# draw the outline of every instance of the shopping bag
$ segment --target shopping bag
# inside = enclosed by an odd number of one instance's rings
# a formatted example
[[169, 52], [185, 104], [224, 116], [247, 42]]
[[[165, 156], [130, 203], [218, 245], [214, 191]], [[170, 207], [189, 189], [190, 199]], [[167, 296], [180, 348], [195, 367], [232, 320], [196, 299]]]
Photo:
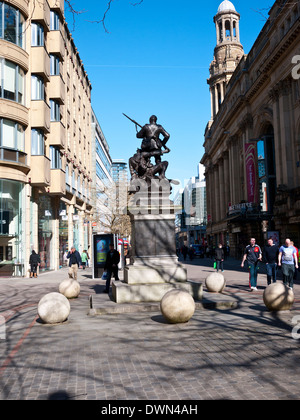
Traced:
[[217, 267], [217, 262], [215, 260], [214, 264], [213, 268], [214, 267], [215, 270]]
[[107, 273], [105, 270], [102, 275], [102, 280], [107, 280]]

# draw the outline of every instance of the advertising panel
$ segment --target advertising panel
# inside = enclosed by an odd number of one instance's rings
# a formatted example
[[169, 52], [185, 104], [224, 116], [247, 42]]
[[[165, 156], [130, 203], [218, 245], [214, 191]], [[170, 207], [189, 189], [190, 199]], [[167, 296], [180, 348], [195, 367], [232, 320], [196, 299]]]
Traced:
[[257, 159], [256, 142], [245, 143], [245, 159], [246, 167], [247, 181], [247, 185], [248, 203], [258, 203], [257, 190], [258, 192], [257, 183]]
[[101, 278], [103, 273], [107, 255], [109, 251], [109, 246], [112, 242], [114, 244], [114, 234], [94, 234], [92, 243], [93, 247], [92, 248], [93, 252], [92, 256], [93, 270], [93, 279], [97, 278]]

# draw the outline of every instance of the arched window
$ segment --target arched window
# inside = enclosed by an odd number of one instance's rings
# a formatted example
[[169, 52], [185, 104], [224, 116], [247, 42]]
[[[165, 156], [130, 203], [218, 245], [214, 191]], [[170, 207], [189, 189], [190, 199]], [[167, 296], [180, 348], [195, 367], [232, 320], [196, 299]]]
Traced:
[[230, 38], [231, 36], [231, 29], [230, 22], [228, 19], [225, 23], [225, 27], [226, 39]]

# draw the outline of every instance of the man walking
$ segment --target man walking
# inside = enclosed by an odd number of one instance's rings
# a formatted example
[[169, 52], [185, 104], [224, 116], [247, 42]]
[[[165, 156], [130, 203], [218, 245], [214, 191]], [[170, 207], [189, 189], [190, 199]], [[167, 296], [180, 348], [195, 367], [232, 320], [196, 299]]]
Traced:
[[69, 270], [68, 275], [69, 273], [69, 278], [74, 278], [72, 279], [77, 280], [77, 275], [78, 269], [82, 264], [80, 254], [73, 245], [67, 256], [67, 259], [69, 259]]
[[256, 291], [257, 289], [257, 278], [259, 266], [258, 267], [258, 262], [262, 260], [262, 253], [261, 249], [256, 243], [256, 242], [255, 238], [251, 238], [250, 243], [245, 249], [243, 259], [241, 265], [241, 267], [245, 267], [244, 266], [246, 259], [249, 266], [249, 284], [251, 291]]
[[272, 238], [268, 239], [268, 245], [265, 247], [264, 252], [264, 257], [266, 262], [267, 278], [267, 284], [270, 285], [273, 278], [273, 283], [277, 282], [276, 281], [277, 270], [277, 266], [279, 250], [278, 246], [274, 243]]
[[298, 264], [297, 255], [296, 251], [289, 238], [285, 239], [285, 245], [281, 246], [279, 250], [278, 266], [282, 266], [283, 280], [284, 284], [293, 290], [293, 286], [294, 280], [293, 280], [295, 269], [298, 269]]
[[224, 252], [222, 244], [219, 244], [215, 251], [216, 269], [217, 273], [221, 268], [222, 273], [224, 270], [224, 265], [223, 267], [224, 261]]
[[119, 280], [118, 273], [118, 265], [120, 261], [120, 255], [118, 251], [114, 249], [114, 245], [110, 243], [109, 247], [109, 251], [107, 254], [107, 258], [105, 263], [104, 270], [106, 270], [107, 274], [106, 283], [106, 287], [103, 293], [109, 293], [109, 291], [111, 279], [112, 274], [114, 274], [115, 280]]

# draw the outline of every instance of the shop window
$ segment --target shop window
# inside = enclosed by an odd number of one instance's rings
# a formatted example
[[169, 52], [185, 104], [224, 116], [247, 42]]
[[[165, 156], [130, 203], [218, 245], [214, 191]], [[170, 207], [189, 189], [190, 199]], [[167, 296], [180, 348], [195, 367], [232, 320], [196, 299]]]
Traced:
[[22, 183], [14, 181], [0, 179], [0, 264], [0, 275], [15, 275], [17, 268], [20, 269], [20, 274], [22, 275], [24, 264], [24, 219], [22, 209], [24, 205], [23, 201], [24, 197], [24, 189]]

